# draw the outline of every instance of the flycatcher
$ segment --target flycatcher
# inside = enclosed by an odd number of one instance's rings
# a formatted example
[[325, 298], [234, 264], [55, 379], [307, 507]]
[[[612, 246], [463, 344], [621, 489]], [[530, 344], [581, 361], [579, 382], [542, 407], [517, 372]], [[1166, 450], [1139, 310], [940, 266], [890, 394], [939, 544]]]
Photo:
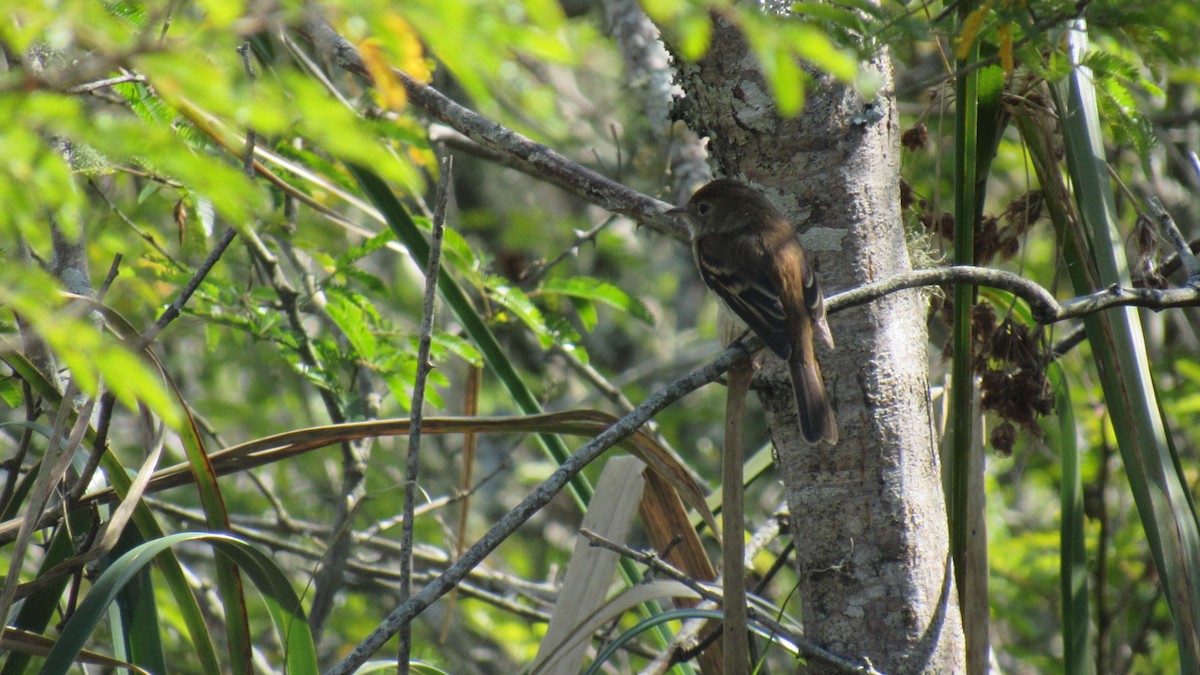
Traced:
[[690, 230], [694, 257], [704, 283], [718, 295], [724, 306], [744, 322], [777, 355], [788, 363], [803, 435], [811, 444], [822, 440], [836, 445], [839, 433], [814, 350], [814, 333], [832, 349], [833, 341], [827, 323], [822, 292], [793, 227], [758, 190], [729, 178], [712, 181], [696, 192], [684, 207], [673, 209], [667, 213], [681, 217]]

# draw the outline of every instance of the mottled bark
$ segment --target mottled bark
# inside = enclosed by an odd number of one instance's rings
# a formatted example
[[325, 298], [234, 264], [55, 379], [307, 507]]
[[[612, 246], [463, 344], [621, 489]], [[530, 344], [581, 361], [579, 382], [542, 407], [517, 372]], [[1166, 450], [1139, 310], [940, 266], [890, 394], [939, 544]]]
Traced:
[[[824, 647], [849, 658], [864, 657], [886, 673], [960, 672], [964, 667], [961, 624], [950, 570], [945, 509], [928, 396], [925, 305], [918, 291], [905, 291], [830, 317], [837, 350], [819, 354], [842, 432], [839, 446], [809, 446], [801, 439], [785, 369], [772, 357], [764, 370], [761, 396], [776, 444], [790, 508], [802, 582], [800, 593], [806, 635]], [[758, 186], [800, 229], [806, 248], [815, 257], [826, 292], [851, 288], [911, 270], [899, 208], [898, 135], [894, 101], [883, 97], [864, 102], [850, 86], [820, 77], [808, 93], [804, 112], [792, 119], [779, 118], [755, 60], [737, 30], [724, 19], [717, 19], [712, 48], [700, 62], [681, 67], [686, 98], [680, 110], [692, 129], [710, 139], [710, 152], [719, 174], [741, 178]], [[866, 65], [884, 78], [883, 92], [890, 86], [891, 68], [885, 57]], [[824, 667], [814, 662], [811, 672], [824, 672]]]
[[659, 39], [658, 29], [649, 19], [635, 0], [603, 0], [606, 28], [617, 45], [625, 66], [626, 87], [634, 93], [648, 124], [651, 141], [659, 144], [669, 152], [668, 169], [674, 203], [683, 203], [694, 190], [712, 178], [702, 143], [692, 132], [673, 123], [669, 113], [672, 97], [682, 92], [673, 82], [669, 54]]

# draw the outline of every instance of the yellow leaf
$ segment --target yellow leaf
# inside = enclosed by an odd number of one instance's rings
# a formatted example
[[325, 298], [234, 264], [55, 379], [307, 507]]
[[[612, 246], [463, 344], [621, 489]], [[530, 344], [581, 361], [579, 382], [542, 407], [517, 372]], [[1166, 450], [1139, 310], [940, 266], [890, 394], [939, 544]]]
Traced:
[[999, 27], [998, 32], [1000, 44], [999, 47], [999, 56], [1002, 68], [1006, 75], [1011, 76], [1014, 69], [1013, 40], [1011, 25], [1007, 23]]
[[990, 0], [969, 14], [963, 22], [957, 40], [956, 59], [962, 60], [966, 58], [971, 47], [975, 42], [984, 20], [991, 7]]
[[413, 78], [425, 82], [429, 82], [432, 75], [427, 61], [424, 57], [424, 52], [422, 44], [415, 31], [409, 23], [396, 14], [390, 14], [384, 19], [384, 24], [391, 33], [398, 50], [399, 68]]
[[358, 44], [362, 59], [383, 99], [383, 104], [387, 109], [398, 110], [406, 106], [407, 98], [405, 90], [394, 74], [376, 38], [366, 38]]

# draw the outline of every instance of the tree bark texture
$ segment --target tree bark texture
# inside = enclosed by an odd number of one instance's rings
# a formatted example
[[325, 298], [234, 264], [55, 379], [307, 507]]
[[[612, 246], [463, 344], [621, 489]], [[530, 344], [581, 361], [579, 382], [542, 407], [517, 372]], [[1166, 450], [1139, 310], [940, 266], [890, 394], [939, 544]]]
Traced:
[[[945, 506], [929, 399], [926, 306], [918, 291], [908, 291], [829, 317], [837, 349], [819, 354], [842, 434], [839, 446], [808, 446], [800, 436], [785, 367], [771, 355], [764, 369], [760, 396], [772, 430], [791, 513], [801, 581], [802, 612], [806, 635], [828, 649], [850, 659], [864, 658], [886, 673], [961, 672], [964, 668], [963, 635], [950, 564]], [[677, 111], [695, 132], [709, 138], [709, 152], [719, 174], [744, 179], [759, 188], [799, 227], [805, 247], [819, 264], [818, 275], [827, 295], [911, 270], [899, 205], [898, 127], [893, 99], [862, 100], [853, 88], [816, 74], [801, 115], [786, 120], [778, 115], [755, 58], [737, 28], [718, 15], [709, 52], [700, 62], [680, 65], [680, 79], [686, 94]], [[864, 66], [880, 74], [883, 93], [891, 88], [891, 68], [886, 56]], [[817, 662], [810, 672], [826, 672]]]

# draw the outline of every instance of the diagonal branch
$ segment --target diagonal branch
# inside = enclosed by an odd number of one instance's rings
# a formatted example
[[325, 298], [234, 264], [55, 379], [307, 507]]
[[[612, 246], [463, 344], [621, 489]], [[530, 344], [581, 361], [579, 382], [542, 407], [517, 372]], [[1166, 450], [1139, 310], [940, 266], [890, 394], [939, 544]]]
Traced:
[[[410, 101], [432, 117], [500, 156], [519, 163], [527, 173], [533, 173], [614, 213], [629, 216], [657, 231], [681, 240], [687, 239], [684, 228], [663, 213], [669, 205], [617, 183], [582, 166], [557, 152], [456, 103], [429, 85], [415, 80], [402, 71], [394, 70], [394, 74], [406, 90]], [[900, 290], [940, 284], [969, 284], [986, 286], [1008, 291], [1028, 302], [1037, 322], [1047, 324], [1081, 317], [1119, 306], [1136, 306], [1155, 310], [1200, 305], [1200, 291], [1190, 287], [1163, 290], [1112, 286], [1088, 295], [1060, 302], [1045, 288], [1013, 273], [980, 267], [959, 266], [915, 271], [854, 289], [830, 298], [826, 305], [833, 311], [864, 304]], [[310, 15], [298, 29], [321, 54], [336, 66], [368, 79], [370, 75], [356, 48], [320, 17]]]
[[[432, 87], [416, 80], [404, 72], [393, 69], [394, 75], [406, 91], [409, 101], [437, 120], [447, 125], [488, 149], [512, 157], [529, 166], [545, 179], [609, 211], [630, 217], [655, 230], [681, 240], [687, 239], [683, 226], [664, 213], [671, 205], [642, 194], [587, 168], [544, 145], [538, 143], [453, 101]], [[339, 67], [369, 80], [371, 76], [356, 48], [319, 16], [310, 15], [298, 29], [326, 59]]]
[[658, 390], [627, 415], [573, 453], [551, 476], [544, 481], [518, 505], [504, 516], [474, 545], [443, 573], [398, 607], [344, 659], [328, 671], [328, 675], [346, 675], [355, 671], [407, 623], [453, 587], [524, 523], [553, 499], [577, 473], [611, 447], [632, 434], [655, 414], [696, 389], [715, 380], [735, 362], [748, 356], [762, 344], [756, 340], [737, 342], [712, 361], [699, 369]]
[[[676, 568], [652, 551], [639, 551], [606, 539], [586, 529], [581, 529], [579, 534], [589, 540], [590, 544], [613, 551], [625, 557], [645, 565], [656, 573], [667, 577], [683, 585], [696, 593], [709, 602], [720, 605], [724, 600], [722, 593], [711, 585], [696, 580]], [[849, 672], [870, 673], [875, 672], [867, 663], [856, 663], [846, 658], [833, 653], [790, 629], [774, 617], [768, 615], [752, 603], [745, 607], [751, 618], [797, 646], [805, 655], [823, 660]]]

